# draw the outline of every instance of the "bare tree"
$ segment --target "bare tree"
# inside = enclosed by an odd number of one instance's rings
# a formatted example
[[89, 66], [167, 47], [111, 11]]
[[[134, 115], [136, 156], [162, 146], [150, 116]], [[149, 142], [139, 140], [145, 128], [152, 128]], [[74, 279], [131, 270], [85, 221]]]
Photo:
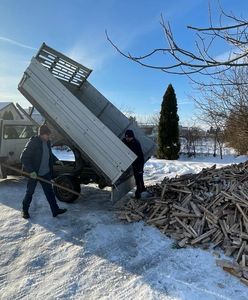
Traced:
[[193, 155], [195, 158], [196, 156], [196, 147], [197, 141], [202, 140], [203, 136], [202, 134], [202, 130], [198, 127], [196, 126], [192, 126], [184, 129], [183, 132], [181, 132], [180, 136], [186, 140], [186, 149], [188, 157], [190, 157]]
[[[165, 22], [162, 15], [160, 23], [163, 30], [167, 46], [157, 47], [144, 54], [139, 56], [123, 51], [114, 43], [106, 32], [107, 39], [118, 52], [126, 58], [146, 67], [172, 74], [186, 75], [195, 83], [200, 95], [194, 98], [201, 111], [203, 120], [215, 128], [215, 140], [222, 149], [225, 135], [229, 137], [229, 142], [236, 147], [240, 153], [248, 152], [248, 140], [247, 146], [241, 147], [242, 141], [248, 134], [248, 113], [248, 19], [236, 16], [232, 13], [227, 13], [220, 7], [219, 19], [217, 23], [213, 22], [211, 8], [209, 8], [209, 27], [204, 27], [186, 26], [194, 34], [195, 46], [193, 50], [187, 49], [177, 41], [171, 28], [170, 24]], [[226, 50], [228, 54], [223, 58], [216, 56], [216, 45], [222, 44]], [[206, 75], [208, 81], [200, 82], [199, 75], [196, 81], [193, 74]], [[153, 61], [158, 61], [158, 55], [161, 55], [163, 63], [158, 65]], [[235, 137], [236, 141], [230, 142]], [[230, 124], [236, 124], [233, 128]], [[235, 128], [236, 131], [230, 129]]]
[[223, 159], [223, 148], [224, 144], [226, 141], [226, 139], [225, 132], [220, 129], [221, 128], [217, 128], [216, 131], [216, 140], [218, 144], [220, 152], [220, 158]]
[[146, 115], [139, 115], [138, 113], [137, 118], [139, 123], [143, 125], [149, 126], [153, 126], [155, 125], [154, 120], [154, 115], [150, 114]]
[[[193, 32], [195, 36], [195, 50], [193, 51], [186, 49], [177, 42], [172, 31], [170, 24], [165, 22], [162, 15], [160, 23], [162, 27], [168, 46], [156, 48], [143, 55], [137, 56], [130, 53], [126, 53], [119, 48], [111, 39], [106, 31], [107, 39], [118, 52], [125, 57], [145, 67], [160, 70], [167, 73], [189, 75], [197, 73], [204, 75], [212, 75], [227, 71], [231, 68], [239, 66], [248, 66], [248, 61], [243, 59], [248, 57], [248, 21], [240, 17], [237, 17], [231, 13], [227, 14], [221, 7], [219, 21], [217, 27], [213, 23], [211, 14], [211, 10], [209, 7], [209, 27], [205, 28], [190, 26], [186, 27]], [[229, 55], [225, 60], [217, 59], [212, 53], [212, 49], [215, 49], [217, 43], [223, 43], [226, 49], [229, 49]], [[157, 55], [163, 55], [164, 64], [160, 65], [153, 64], [153, 58], [157, 57]]]
[[208, 132], [208, 136], [213, 140], [214, 144], [213, 156], [216, 157], [217, 155], [217, 148], [219, 148], [220, 156], [222, 160], [223, 158], [223, 147], [226, 140], [225, 133], [225, 131], [221, 128], [217, 126], [216, 125], [214, 122], [215, 126], [211, 126], [209, 131]]
[[229, 144], [241, 153], [245, 154], [245, 149], [248, 150], [248, 145], [244, 142], [247, 140], [246, 136], [248, 136], [248, 122], [246, 121], [248, 117], [248, 67], [246, 66], [234, 68], [224, 73], [216, 75], [219, 84], [214, 86], [214, 82], [210, 82], [210, 84], [206, 85], [202, 83], [194, 86], [199, 92], [197, 96], [193, 97], [201, 113], [199, 117], [201, 120], [213, 128], [214, 134], [212, 134], [216, 145], [218, 143], [222, 152], [222, 150], [224, 139], [228, 137]]
[[214, 146], [213, 152], [213, 156], [216, 157], [217, 153], [217, 146], [219, 146], [220, 154], [222, 160], [223, 156], [223, 148], [225, 139], [224, 138], [225, 127], [226, 121], [228, 117], [228, 112], [224, 111], [221, 105], [215, 105], [218, 103], [218, 99], [211, 94], [206, 96], [207, 92], [205, 88], [204, 92], [204, 96], [200, 97], [200, 99], [196, 98], [194, 99], [200, 110], [201, 114], [198, 115], [198, 119], [203, 123], [207, 124], [210, 128], [209, 133], [209, 137], [213, 140]]

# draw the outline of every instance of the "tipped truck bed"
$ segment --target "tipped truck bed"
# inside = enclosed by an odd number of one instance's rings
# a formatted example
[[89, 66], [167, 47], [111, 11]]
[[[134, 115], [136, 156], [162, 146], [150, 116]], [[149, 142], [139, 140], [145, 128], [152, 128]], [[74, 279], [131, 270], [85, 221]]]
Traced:
[[[145, 161], [152, 155], [155, 149], [155, 145], [153, 141], [145, 136], [143, 132], [125, 116], [95, 88], [86, 80], [91, 71], [87, 74], [87, 68], [68, 58], [62, 54], [44, 44], [43, 44], [35, 58], [32, 58], [31, 62], [19, 84], [18, 89], [39, 112], [62, 134], [73, 144], [78, 148], [84, 158], [92, 164], [98, 174], [104, 177], [112, 187], [112, 200], [115, 201], [119, 199], [129, 191], [134, 185], [133, 177], [126, 172], [136, 158], [136, 155], [127, 147], [121, 141], [127, 128], [134, 130], [135, 134], [140, 141], [145, 155]], [[74, 73], [69, 70], [74, 68]], [[55, 62], [51, 63], [51, 57]], [[79, 71], [76, 75], [76, 70]]]

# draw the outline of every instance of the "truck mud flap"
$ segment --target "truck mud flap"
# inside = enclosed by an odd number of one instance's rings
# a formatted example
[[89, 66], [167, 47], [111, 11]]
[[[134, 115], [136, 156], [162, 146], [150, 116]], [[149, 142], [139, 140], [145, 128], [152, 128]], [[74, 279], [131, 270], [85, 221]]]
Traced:
[[123, 198], [128, 192], [134, 188], [135, 184], [135, 180], [133, 176], [131, 176], [122, 181], [120, 181], [113, 186], [112, 188], [111, 197], [111, 201], [114, 203]]
[[6, 170], [7, 172], [6, 168], [4, 168], [2, 164], [6, 162], [8, 158], [9, 157], [0, 157], [0, 179], [3, 179], [7, 178], [7, 174]]

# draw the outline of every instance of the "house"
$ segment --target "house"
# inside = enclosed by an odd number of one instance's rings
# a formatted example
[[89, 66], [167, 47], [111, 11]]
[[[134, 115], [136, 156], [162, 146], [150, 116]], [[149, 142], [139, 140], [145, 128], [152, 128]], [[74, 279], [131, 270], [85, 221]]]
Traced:
[[18, 109], [14, 104], [13, 102], [0, 102], [0, 119], [8, 119], [19, 120], [24, 119], [23, 115], [21, 113]]

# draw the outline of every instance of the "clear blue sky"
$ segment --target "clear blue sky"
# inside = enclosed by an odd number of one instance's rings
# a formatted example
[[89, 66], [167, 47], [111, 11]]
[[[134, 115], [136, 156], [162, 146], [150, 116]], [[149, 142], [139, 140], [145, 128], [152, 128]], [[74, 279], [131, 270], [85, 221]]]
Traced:
[[[93, 69], [89, 81], [112, 102], [123, 110], [131, 110], [137, 115], [151, 115], [159, 111], [163, 95], [169, 83], [173, 85], [176, 92], [181, 123], [188, 123], [194, 112], [194, 105], [188, 95], [192, 94], [192, 87], [188, 79], [182, 76], [166, 74], [162, 72], [144, 68], [122, 57], [108, 42], [105, 35], [105, 29], [122, 50], [140, 55], [157, 47], [166, 47], [161, 27], [159, 23], [161, 14], [171, 25], [176, 38], [185, 47], [192, 47], [193, 43], [192, 34], [186, 29], [186, 25], [208, 26], [208, 7], [209, 1], [203, 0], [107, 0], [14, 0], [0, 0], [0, 101], [14, 101], [27, 108], [29, 104], [16, 88], [31, 58], [43, 42], [77, 60], [84, 65]], [[232, 11], [236, 14], [247, 18], [248, 10], [248, 0], [221, 0], [221, 5], [228, 12]], [[227, 51], [220, 47], [216, 51], [215, 55], [221, 55]], [[210, 1], [214, 11], [218, 4], [217, 0]], [[157, 62], [163, 64], [163, 56]]]

